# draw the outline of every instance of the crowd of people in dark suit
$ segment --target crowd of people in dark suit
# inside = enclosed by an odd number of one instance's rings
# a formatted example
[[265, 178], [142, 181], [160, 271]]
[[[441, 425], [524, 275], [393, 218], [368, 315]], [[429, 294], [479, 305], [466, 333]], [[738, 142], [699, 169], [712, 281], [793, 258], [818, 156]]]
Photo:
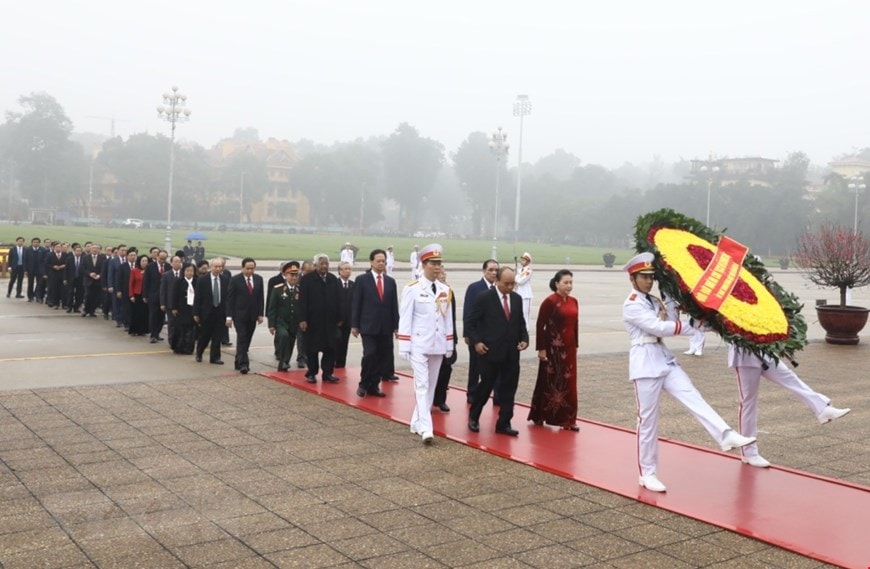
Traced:
[[[170, 257], [167, 251], [152, 246], [147, 253], [123, 244], [104, 248], [96, 243], [81, 244], [34, 239], [28, 247], [20, 237], [8, 253], [11, 276], [8, 293], [51, 308], [96, 318], [97, 312], [133, 336], [147, 336], [152, 344], [166, 340], [177, 354], [193, 354], [198, 363], [207, 355], [210, 364], [223, 365], [221, 346], [230, 346], [229, 329], [236, 328], [235, 369], [244, 374], [250, 370], [249, 350], [256, 327], [266, 319], [273, 337], [278, 371], [288, 371], [295, 347], [297, 367], [306, 369], [307, 382], [339, 383], [335, 370], [346, 367], [349, 337], [361, 338], [362, 354], [358, 396], [386, 397], [380, 382], [399, 380], [394, 368], [394, 340], [398, 338], [401, 354], [415, 365], [415, 377], [427, 369], [426, 388], [419, 393], [427, 405], [448, 413], [447, 390], [456, 356], [456, 300], [440, 261], [440, 245], [419, 251], [418, 279], [407, 285], [401, 295], [420, 307], [399, 310], [400, 289], [388, 272], [389, 252], [377, 248], [369, 254], [370, 269], [351, 280], [352, 261], [343, 260], [333, 274], [327, 254], [317, 254], [312, 261], [287, 261], [265, 285], [253, 258], [242, 259], [240, 272], [233, 277], [224, 258], [202, 259], [204, 248], [189, 243]], [[496, 432], [517, 436], [510, 424], [519, 371], [519, 354], [529, 343], [522, 298], [514, 291], [515, 272], [490, 259], [483, 264], [483, 278], [472, 283], [464, 294], [463, 337], [470, 353], [467, 400], [471, 404], [468, 427], [478, 431], [480, 412], [492, 393], [500, 409]], [[399, 333], [401, 311], [416, 315], [415, 331], [408, 338]], [[424, 330], [431, 327], [438, 339], [432, 346], [417, 346]], [[573, 425], [576, 403], [559, 420], [559, 425]], [[424, 418], [419, 433], [431, 441], [431, 421]], [[425, 362], [415, 360], [420, 350], [427, 351]], [[435, 319], [421, 325], [422, 316]]]
[[[72, 314], [95, 318], [100, 314], [104, 320], [110, 320], [132, 336], [147, 336], [152, 344], [167, 340], [162, 336], [165, 325], [170, 347], [178, 354], [193, 354], [199, 344], [204, 344], [201, 327], [196, 323], [194, 282], [210, 272], [210, 267], [225, 265], [223, 259], [204, 260], [205, 251], [200, 242], [195, 248], [190, 241], [172, 256], [158, 247], [152, 247], [146, 252], [125, 244], [104, 247], [97, 243], [71, 243], [48, 239], [32, 238], [30, 245], [25, 245], [23, 236], [8, 251], [10, 275], [7, 298], [11, 298], [14, 290], [16, 298]], [[227, 327], [219, 330], [217, 345], [231, 346]], [[229, 283], [230, 272], [221, 270], [221, 278]]]

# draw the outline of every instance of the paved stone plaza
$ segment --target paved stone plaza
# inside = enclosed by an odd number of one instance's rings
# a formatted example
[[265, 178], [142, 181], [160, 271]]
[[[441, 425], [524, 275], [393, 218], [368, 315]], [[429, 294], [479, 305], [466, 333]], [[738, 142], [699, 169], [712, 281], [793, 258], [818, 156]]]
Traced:
[[[242, 376], [122, 335], [109, 322], [69, 317], [40, 306], [6, 300], [0, 304], [0, 472], [0, 566], [5, 568], [338, 567], [404, 568], [409, 567], [667, 567], [821, 567], [818, 562], [733, 533], [438, 438], [434, 447], [423, 447], [407, 427], [255, 375]], [[857, 348], [824, 345], [809, 309], [812, 342], [801, 356], [798, 373], [812, 386], [853, 412], [841, 420], [821, 427], [809, 411], [782, 390], [768, 384], [762, 387], [759, 437], [762, 454], [776, 464], [870, 486], [870, 379], [866, 370], [870, 341], [866, 334]], [[623, 274], [590, 270], [576, 273], [575, 293], [581, 301], [581, 342], [578, 385], [581, 417], [627, 427], [634, 426], [634, 395], [627, 377], [627, 348], [619, 310], [627, 287]], [[736, 425], [737, 395], [734, 374], [724, 365], [727, 348], [710, 335], [703, 358], [681, 356], [682, 363], [708, 401], [731, 423]], [[706, 433], [683, 409], [666, 399], [660, 435], [712, 447]], [[256, 333], [253, 371], [273, 369], [269, 334], [264, 327]], [[534, 381], [535, 363], [526, 359], [518, 401], [529, 402]], [[477, 272], [454, 271], [450, 277], [461, 291]], [[808, 306], [827, 293], [804, 288]], [[464, 384], [464, 367], [454, 370], [454, 383]], [[543, 273], [536, 291], [538, 302], [544, 295]], [[358, 361], [359, 347], [354, 342], [349, 361]], [[670, 342], [675, 351], [685, 348], [681, 338]], [[777, 277], [787, 287], [794, 274]], [[661, 478], [667, 482], [667, 464], [661, 464]], [[519, 413], [514, 425], [526, 429]]]

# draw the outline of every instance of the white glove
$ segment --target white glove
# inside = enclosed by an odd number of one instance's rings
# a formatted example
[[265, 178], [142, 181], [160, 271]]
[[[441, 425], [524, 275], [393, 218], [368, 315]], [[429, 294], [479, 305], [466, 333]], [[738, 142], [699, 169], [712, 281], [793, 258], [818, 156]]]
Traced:
[[447, 352], [446, 353], [444, 357], [446, 359], [452, 358], [453, 352], [452, 350]]
[[401, 358], [407, 361], [410, 360], [410, 356], [411, 356], [410, 352], [400, 352], [400, 356], [403, 357]]

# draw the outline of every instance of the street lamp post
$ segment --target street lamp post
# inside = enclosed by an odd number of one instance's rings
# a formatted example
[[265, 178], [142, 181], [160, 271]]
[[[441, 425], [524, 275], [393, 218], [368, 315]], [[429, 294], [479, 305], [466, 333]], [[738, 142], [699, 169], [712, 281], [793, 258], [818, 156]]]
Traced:
[[240, 207], [239, 215], [240, 213], [239, 221], [240, 225], [244, 223], [244, 187], [245, 173], [241, 171], [240, 178], [240, 204], [239, 209]]
[[167, 208], [167, 220], [165, 240], [165, 249], [170, 255], [172, 251], [171, 242], [171, 221], [174, 168], [174, 145], [175, 131], [177, 123], [186, 122], [189, 118], [191, 111], [186, 105], [187, 96], [178, 92], [178, 87], [173, 85], [171, 93], [163, 93], [163, 105], [157, 107], [158, 118], [165, 120], [171, 124], [171, 133], [169, 178]]
[[706, 214], [706, 224], [709, 228], [710, 222], [711, 198], [711, 190], [714, 177], [720, 170], [718, 166], [714, 166], [710, 167], [706, 166], [702, 166], [699, 170], [707, 175], [707, 191]]
[[91, 226], [92, 208], [93, 190], [94, 160], [93, 156], [91, 156], [89, 167], [89, 181], [88, 192], [87, 215], [87, 225]]
[[513, 112], [514, 116], [518, 116], [520, 120], [519, 126], [517, 180], [514, 228], [514, 243], [518, 240], [521, 201], [521, 183], [522, 177], [521, 173], [522, 163], [523, 120], [523, 118], [531, 113], [531, 104], [528, 95], [518, 95], [513, 106]]
[[495, 200], [495, 209], [493, 227], [493, 236], [492, 259], [497, 260], [497, 238], [499, 211], [500, 177], [501, 161], [506, 158], [509, 149], [509, 145], [506, 141], [507, 135], [500, 126], [492, 135], [489, 142], [489, 146], [496, 159], [496, 177]]
[[848, 189], [853, 189], [855, 193], [854, 222], [853, 233], [857, 236], [858, 224], [858, 202], [859, 192], [867, 188], [863, 175], [857, 174], [849, 178], [850, 183], [848, 185]]

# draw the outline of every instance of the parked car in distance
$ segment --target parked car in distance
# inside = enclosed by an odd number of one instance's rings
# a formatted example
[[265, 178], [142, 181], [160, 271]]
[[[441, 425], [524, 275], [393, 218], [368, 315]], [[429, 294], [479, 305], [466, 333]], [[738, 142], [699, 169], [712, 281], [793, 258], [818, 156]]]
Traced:
[[127, 227], [140, 228], [144, 225], [143, 220], [134, 218], [128, 218], [123, 222], [123, 226]]

